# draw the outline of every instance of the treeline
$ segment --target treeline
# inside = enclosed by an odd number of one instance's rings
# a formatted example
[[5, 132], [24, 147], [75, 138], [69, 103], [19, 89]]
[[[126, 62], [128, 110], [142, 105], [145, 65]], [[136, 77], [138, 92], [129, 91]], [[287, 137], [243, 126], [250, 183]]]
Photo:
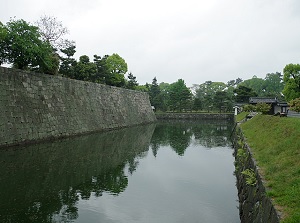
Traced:
[[[157, 110], [168, 111], [204, 111], [208, 112], [213, 111], [217, 111], [221, 112], [232, 111], [233, 106], [237, 103], [240, 104], [248, 104], [250, 97], [267, 97], [276, 98], [280, 101], [286, 101], [290, 104], [290, 109], [295, 111], [300, 112], [300, 64], [287, 64], [283, 70], [283, 76], [280, 72], [270, 73], [266, 74], [265, 78], [260, 78], [254, 75], [251, 79], [243, 80], [240, 78], [233, 80], [229, 80], [227, 83], [207, 81], [201, 84], [195, 84], [190, 88], [186, 87], [183, 80], [181, 79], [172, 84], [163, 83], [157, 84], [156, 78], [154, 78], [152, 83], [149, 87], [148, 85], [151, 103]], [[262, 109], [263, 110], [269, 109], [267, 107]]]
[[[9, 64], [14, 68], [39, 72], [52, 75], [61, 75], [65, 77], [81, 80], [88, 81], [126, 88], [135, 89], [138, 84], [135, 76], [131, 73], [127, 74], [128, 69], [127, 64], [123, 58], [116, 54], [100, 56], [95, 54], [92, 62], [87, 55], [80, 56], [78, 62], [74, 57], [76, 50], [75, 41], [64, 39], [64, 36], [68, 33], [68, 29], [59, 21], [54, 17], [47, 16], [43, 16], [33, 25], [21, 19], [20, 20], [12, 19], [5, 25], [0, 22], [0, 64]], [[128, 75], [126, 80], [125, 74]]]
[[190, 88], [186, 87], [184, 80], [180, 79], [176, 82], [171, 84], [163, 83], [158, 84], [156, 78], [153, 79], [152, 84], [148, 86], [151, 104], [158, 110], [167, 111], [202, 111], [209, 112], [213, 111], [224, 112], [231, 111], [235, 103], [248, 103], [250, 97], [275, 97], [280, 100], [284, 100], [282, 93], [281, 93], [284, 87], [283, 78], [280, 72], [266, 74], [264, 79], [254, 76], [250, 79], [244, 81], [240, 78], [226, 82], [228, 83], [207, 81], [201, 84], [195, 84]]
[[255, 76], [247, 80], [237, 79], [226, 82], [228, 83], [207, 81], [201, 84], [196, 84], [189, 89], [182, 78], [173, 83], [158, 83], [156, 76], [151, 84], [139, 85], [136, 78], [132, 73], [128, 73], [128, 67], [126, 61], [116, 53], [111, 55], [98, 56], [96, 53], [91, 60], [87, 55], [81, 55], [77, 61], [74, 57], [76, 50], [75, 41], [62, 38], [68, 33], [68, 29], [61, 24], [56, 18], [48, 16], [43, 16], [33, 25], [23, 20], [12, 19], [5, 25], [0, 22], [0, 64], [10, 64], [12, 67], [25, 70], [31, 70], [53, 75], [59, 75], [70, 78], [104, 84], [131, 89], [149, 92], [151, 104], [158, 110], [165, 111], [225, 111], [231, 111], [234, 103], [248, 103], [249, 97], [257, 96], [264, 97], [272, 97], [291, 102], [292, 107], [298, 107], [300, 112], [300, 64], [287, 64], [283, 70], [283, 76], [280, 72], [266, 74], [265, 78], [259, 78]]

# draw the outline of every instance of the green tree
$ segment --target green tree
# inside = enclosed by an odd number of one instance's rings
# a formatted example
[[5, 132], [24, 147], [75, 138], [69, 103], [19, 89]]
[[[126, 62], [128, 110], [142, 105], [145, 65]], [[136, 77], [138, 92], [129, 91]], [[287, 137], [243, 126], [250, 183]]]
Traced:
[[256, 109], [258, 112], [262, 112], [262, 114], [268, 114], [270, 113], [271, 105], [269, 104], [263, 103], [259, 103], [256, 105]]
[[97, 68], [95, 64], [91, 62], [90, 61], [88, 56], [84, 55], [82, 56], [80, 56], [79, 61], [76, 65], [75, 70], [75, 79], [80, 80], [95, 82], [96, 72], [97, 74]]
[[145, 85], [140, 85], [136, 86], [136, 90], [145, 92], [149, 92], [150, 90], [150, 86], [147, 82]]
[[243, 107], [243, 111], [247, 112], [251, 112], [256, 111], [256, 106], [254, 105], [249, 104], [245, 104]]
[[159, 98], [161, 102], [160, 105], [160, 109], [163, 111], [167, 111], [168, 109], [169, 94], [169, 90], [170, 84], [168, 83], [161, 82], [159, 85], [160, 93]]
[[299, 113], [300, 111], [300, 98], [298, 98], [291, 100], [289, 103], [290, 109], [293, 111], [295, 111]]
[[169, 88], [169, 99], [170, 107], [173, 111], [176, 110], [182, 111], [184, 109], [191, 109], [191, 104], [192, 94], [190, 90], [186, 85], [184, 81], [185, 80], [180, 79], [176, 82], [171, 84]]
[[3, 25], [4, 24], [0, 22], [0, 50], [1, 48], [0, 53], [0, 65], [5, 62], [7, 61], [7, 48], [6, 50], [7, 46], [7, 43], [6, 43], [8, 32], [7, 28]]
[[242, 85], [239, 85], [235, 90], [234, 88], [234, 92], [236, 95], [236, 102], [243, 103], [247, 103], [249, 102], [249, 98], [252, 97], [256, 97], [257, 95], [257, 93], [253, 91], [254, 90], [250, 88]]
[[61, 63], [59, 71], [59, 73], [66, 77], [75, 78], [75, 68], [77, 64], [77, 62], [73, 57], [76, 51], [75, 48], [77, 47], [75, 45], [71, 46], [70, 46], [64, 49], [59, 50], [64, 54], [67, 56], [65, 57], [61, 57]]
[[[246, 86], [244, 87], [250, 88], [255, 92], [257, 93], [257, 96], [262, 97], [271, 97], [282, 98], [281, 93], [283, 89], [282, 75], [278, 72], [274, 73], [268, 73], [264, 79], [258, 77], [254, 75], [251, 79], [246, 80], [240, 83], [239, 86]], [[233, 82], [231, 81], [232, 82], [227, 82], [229, 83]]]
[[265, 81], [265, 96], [271, 97], [275, 97], [279, 99], [283, 98], [282, 97], [282, 92], [284, 87], [283, 80], [282, 76], [280, 72], [275, 72], [277, 73], [270, 73], [266, 74]]
[[45, 62], [42, 60], [38, 63], [41, 64], [37, 66], [32, 68], [31, 70], [35, 70], [39, 72], [42, 72], [47, 74], [56, 75], [58, 74], [59, 66], [60, 62], [60, 58], [58, 54], [54, 52], [51, 53], [50, 52], [48, 56], [46, 56], [47, 60], [47, 63], [43, 63]]
[[251, 79], [245, 80], [238, 85], [240, 86], [244, 86], [252, 90], [258, 94], [256, 95], [261, 97], [265, 96], [265, 90], [266, 92], [265, 85], [265, 80], [254, 75]]
[[217, 109], [221, 112], [223, 108], [227, 108], [228, 104], [227, 105], [228, 101], [228, 96], [226, 91], [217, 91], [215, 95], [214, 94], [214, 99], [213, 103], [216, 109]]
[[124, 59], [117, 54], [113, 54], [113, 55], [107, 57], [105, 65], [108, 72], [108, 76], [105, 80], [106, 84], [114, 86], [120, 87], [124, 86], [125, 82], [125, 78], [124, 76], [127, 71], [127, 64]]
[[38, 32], [38, 27], [30, 25], [26, 21], [22, 20], [10, 20], [5, 27], [3, 24], [0, 27], [0, 45], [1, 49], [0, 60], [1, 63], [8, 63], [13, 64], [14, 67], [20, 69], [39, 68], [41, 72], [52, 70], [57, 66], [57, 62], [53, 63], [54, 59], [53, 52], [52, 48], [50, 44], [41, 40], [39, 30]]
[[156, 110], [160, 110], [161, 108], [160, 91], [160, 90], [156, 77], [154, 77], [152, 81], [152, 84], [150, 86], [149, 93], [149, 97], [151, 105], [155, 107]]
[[110, 55], [105, 55], [101, 58], [100, 56], [96, 55], [94, 55], [94, 63], [97, 67], [96, 82], [99, 83], [105, 84], [107, 79], [109, 75], [109, 72], [106, 65], [106, 61], [109, 56]]
[[227, 85], [222, 82], [218, 82], [206, 81], [206, 82], [201, 84], [196, 88], [195, 92], [195, 97], [199, 99], [201, 101], [203, 108], [205, 108], [209, 111], [211, 107], [212, 107], [214, 103], [214, 99], [216, 92], [220, 91], [224, 91], [227, 86]]
[[135, 76], [132, 76], [134, 75], [130, 72], [128, 75], [128, 80], [126, 84], [126, 88], [129, 89], [135, 90], [138, 85], [138, 83]]
[[284, 73], [283, 82], [284, 80], [284, 86], [283, 93], [287, 101], [291, 101], [293, 99], [300, 97], [300, 65], [298, 64], [290, 64], [286, 65], [283, 71]]
[[244, 81], [240, 78], [235, 79], [237, 80], [231, 80], [227, 82], [227, 86], [230, 87], [234, 87], [243, 82]]
[[230, 87], [230, 86], [234, 87], [236, 82], [234, 81], [236, 80], [231, 80], [227, 82], [227, 86]]
[[198, 111], [203, 109], [202, 101], [198, 98], [194, 97], [193, 104], [193, 110]]
[[227, 86], [227, 91], [226, 89], [227, 95], [227, 110], [231, 110], [229, 109], [233, 108], [234, 104], [236, 97], [235, 99], [235, 95], [234, 91], [235, 87], [231, 86]]
[[237, 85], [243, 82], [244, 81], [240, 78], [237, 78], [235, 81], [235, 85]]

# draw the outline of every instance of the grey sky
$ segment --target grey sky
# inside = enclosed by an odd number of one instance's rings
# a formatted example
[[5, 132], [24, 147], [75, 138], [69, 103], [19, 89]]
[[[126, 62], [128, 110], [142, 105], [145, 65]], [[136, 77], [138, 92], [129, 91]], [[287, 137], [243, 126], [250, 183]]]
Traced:
[[175, 0], [58, 0], [47, 1], [37, 0], [0, 0], [0, 21], [6, 23], [11, 16], [31, 22], [38, 20], [41, 15], [48, 15], [56, 17], [69, 29], [70, 34], [67, 38], [76, 41], [77, 57], [86, 54], [92, 59], [93, 54], [101, 55], [117, 53], [128, 63], [129, 69], [137, 79], [140, 84], [151, 83], [154, 76], [161, 82], [173, 83], [180, 78], [184, 79], [188, 86], [195, 84], [200, 84], [208, 80], [225, 82], [239, 77], [245, 80], [255, 75], [262, 77], [271, 72], [281, 72], [286, 64], [293, 63], [300, 63], [300, 0], [187, 0], [183, 1]]

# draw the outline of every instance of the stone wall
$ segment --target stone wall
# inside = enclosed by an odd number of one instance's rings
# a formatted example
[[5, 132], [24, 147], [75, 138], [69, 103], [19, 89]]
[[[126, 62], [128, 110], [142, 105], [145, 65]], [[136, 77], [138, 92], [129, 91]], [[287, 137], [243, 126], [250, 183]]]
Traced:
[[152, 110], [147, 93], [108, 86], [99, 84], [68, 79], [61, 77], [42, 74], [1, 67], [0, 69], [0, 147], [11, 145], [43, 140], [51, 138], [63, 137], [91, 132], [119, 128], [157, 121]]
[[162, 119], [160, 120], [167, 119], [165, 120], [176, 119], [197, 120], [234, 120], [234, 114], [225, 114], [219, 113], [221, 114], [215, 113], [164, 113], [162, 114], [156, 114], [157, 119]]
[[240, 218], [242, 223], [279, 223], [280, 219], [278, 214], [272, 203], [271, 199], [267, 196], [265, 187], [262, 179], [260, 175], [259, 170], [251, 153], [251, 149], [246, 143], [241, 129], [237, 127], [234, 143], [235, 151], [235, 164], [237, 181], [237, 185], [239, 201]]

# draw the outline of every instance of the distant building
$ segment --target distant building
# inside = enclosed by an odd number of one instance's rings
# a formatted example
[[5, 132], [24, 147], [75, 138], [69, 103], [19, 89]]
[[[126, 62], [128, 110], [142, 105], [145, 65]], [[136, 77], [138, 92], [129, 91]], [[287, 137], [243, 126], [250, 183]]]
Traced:
[[287, 114], [289, 110], [289, 108], [288, 110], [289, 106], [287, 102], [278, 102], [278, 103], [275, 107], [275, 114], [279, 112], [280, 113], [285, 113]]
[[249, 99], [249, 103], [253, 105], [255, 105], [259, 103], [263, 103], [270, 104], [271, 106], [271, 110], [270, 108], [269, 114], [272, 115], [278, 113], [285, 113], [285, 115], [288, 111], [288, 106], [287, 102], [280, 102], [277, 98], [265, 97], [250, 97]]

